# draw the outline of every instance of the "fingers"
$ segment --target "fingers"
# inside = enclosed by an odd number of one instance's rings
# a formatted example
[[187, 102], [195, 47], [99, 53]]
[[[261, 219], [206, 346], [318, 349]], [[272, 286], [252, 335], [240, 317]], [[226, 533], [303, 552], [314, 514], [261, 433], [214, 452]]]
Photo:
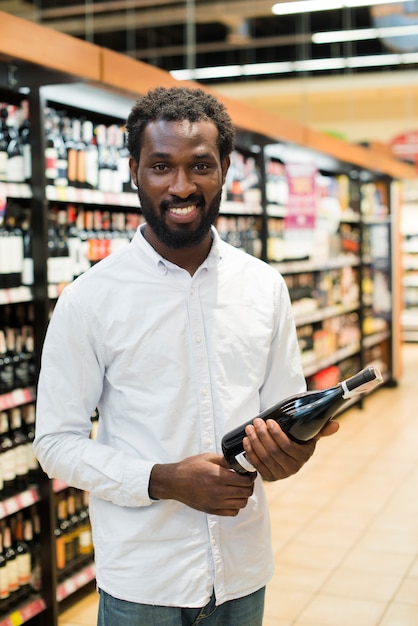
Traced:
[[297, 472], [312, 455], [315, 449], [316, 441], [310, 441], [303, 444], [294, 443], [285, 435], [278, 424], [273, 420], [267, 420], [267, 424], [262, 419], [255, 419], [254, 424], [247, 427], [244, 442], [244, 447], [249, 460], [257, 469], [265, 480], [271, 481], [285, 478]]
[[337, 421], [331, 420], [323, 427], [316, 438], [317, 439], [321, 439], [319, 438], [330, 436], [334, 434], [338, 431], [340, 425]]

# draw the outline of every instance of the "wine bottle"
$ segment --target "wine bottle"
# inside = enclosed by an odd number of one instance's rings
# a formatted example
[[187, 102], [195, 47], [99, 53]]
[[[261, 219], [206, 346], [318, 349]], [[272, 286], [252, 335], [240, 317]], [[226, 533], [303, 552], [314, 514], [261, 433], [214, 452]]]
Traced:
[[9, 422], [10, 426], [9, 435], [14, 445], [15, 457], [15, 488], [17, 492], [21, 492], [27, 489], [29, 483], [27, 449], [28, 439], [22, 427], [21, 407], [15, 407], [10, 410]]
[[[370, 390], [382, 382], [382, 377], [379, 370], [373, 365], [334, 386], [318, 391], [309, 391], [291, 396], [263, 411], [257, 417], [265, 421], [269, 419], [275, 420], [287, 436], [295, 442], [303, 443], [315, 437], [327, 422], [333, 418], [340, 407], [349, 399]], [[245, 436], [245, 428], [254, 422], [254, 418], [227, 433], [222, 440], [222, 451], [231, 468], [240, 473], [252, 472], [256, 471], [246, 457], [242, 443]]]
[[24, 522], [22, 513], [18, 512], [15, 519], [14, 536], [14, 547], [16, 555], [19, 589], [19, 599], [20, 601], [29, 596], [30, 592], [31, 562], [31, 555], [29, 546], [24, 535]]
[[7, 170], [7, 178], [8, 182], [25, 182], [24, 157], [24, 152], [22, 138], [19, 132], [18, 110], [16, 106], [10, 106], [9, 113], [9, 119], [10, 139], [7, 150], [8, 151]]
[[9, 129], [7, 123], [8, 113], [7, 104], [1, 102], [0, 107], [0, 182], [7, 182], [7, 175], [8, 151], [8, 146], [10, 139], [9, 133]]
[[18, 563], [16, 559], [16, 552], [12, 544], [12, 535], [10, 526], [5, 526], [3, 533], [3, 552], [6, 562], [7, 574], [9, 585], [10, 604], [13, 605], [17, 602], [19, 589], [18, 574]]
[[10, 600], [9, 584], [8, 571], [7, 567], [8, 563], [4, 554], [3, 545], [3, 533], [1, 528], [0, 531], [0, 615], [4, 614], [8, 612]]
[[0, 500], [3, 498], [9, 498], [15, 494], [15, 486], [16, 472], [14, 448], [14, 444], [9, 434], [9, 427], [7, 413], [2, 411], [0, 414], [0, 464], [2, 471], [2, 479], [3, 485], [0, 494]]

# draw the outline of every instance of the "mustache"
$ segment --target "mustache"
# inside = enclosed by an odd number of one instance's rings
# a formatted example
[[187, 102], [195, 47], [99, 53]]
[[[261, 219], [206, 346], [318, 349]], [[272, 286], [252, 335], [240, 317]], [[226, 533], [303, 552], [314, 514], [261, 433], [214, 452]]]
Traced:
[[203, 200], [202, 196], [196, 194], [192, 194], [186, 198], [181, 198], [176, 196], [172, 196], [170, 200], [165, 200], [161, 201], [160, 205], [160, 209], [164, 211], [169, 209], [170, 207], [177, 206], [175, 207], [184, 206], [188, 206], [192, 204], [197, 206], [203, 204]]

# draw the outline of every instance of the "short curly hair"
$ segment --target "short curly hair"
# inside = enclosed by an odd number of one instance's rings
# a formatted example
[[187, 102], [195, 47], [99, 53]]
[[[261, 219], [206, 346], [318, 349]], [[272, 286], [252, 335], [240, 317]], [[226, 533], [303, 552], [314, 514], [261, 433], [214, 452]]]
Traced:
[[221, 161], [228, 156], [234, 148], [235, 130], [232, 121], [223, 104], [213, 96], [198, 88], [176, 87], [169, 88], [159, 87], [150, 91], [139, 99], [133, 107], [128, 117], [126, 125], [127, 135], [127, 147], [131, 155], [138, 164], [140, 155], [142, 135], [148, 123], [158, 120], [173, 121], [188, 120], [192, 122], [211, 119], [218, 129], [218, 144]]

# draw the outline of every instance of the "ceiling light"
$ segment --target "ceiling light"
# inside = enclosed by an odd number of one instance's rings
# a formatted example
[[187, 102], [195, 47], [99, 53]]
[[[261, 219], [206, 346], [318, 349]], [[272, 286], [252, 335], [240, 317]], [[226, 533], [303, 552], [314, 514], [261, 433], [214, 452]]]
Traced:
[[388, 54], [386, 55], [367, 55], [354, 57], [350, 57], [346, 59], [347, 67], [352, 68], [367, 67], [371, 67], [391, 65], [397, 65], [401, 63], [401, 59], [402, 55], [398, 54]]
[[293, 63], [294, 71], [300, 72], [305, 71], [319, 71], [338, 69], [343, 69], [346, 68], [345, 59], [340, 57], [340, 58], [311, 59], [300, 61], [296, 61]]
[[403, 0], [317, 0], [295, 0], [290, 2], [281, 2], [277, 3], [272, 6], [272, 12], [276, 15], [282, 15], [329, 10], [342, 9], [348, 7], [373, 6], [375, 5], [399, 3]]
[[193, 70], [173, 70], [169, 73], [177, 80], [191, 80], [220, 79], [233, 77], [261, 75], [310, 71], [320, 71], [339, 70], [347, 68], [361, 68], [418, 63], [418, 53], [405, 53], [401, 54], [369, 55], [345, 58], [341, 57], [304, 60], [272, 63], [264, 63], [214, 67], [197, 68]]
[[399, 26], [379, 28], [372, 28], [353, 30], [330, 31], [326, 32], [314, 33], [312, 36], [312, 42], [316, 44], [333, 43], [337, 43], [383, 38], [407, 36], [418, 34], [418, 25], [406, 25], [404, 26]]

